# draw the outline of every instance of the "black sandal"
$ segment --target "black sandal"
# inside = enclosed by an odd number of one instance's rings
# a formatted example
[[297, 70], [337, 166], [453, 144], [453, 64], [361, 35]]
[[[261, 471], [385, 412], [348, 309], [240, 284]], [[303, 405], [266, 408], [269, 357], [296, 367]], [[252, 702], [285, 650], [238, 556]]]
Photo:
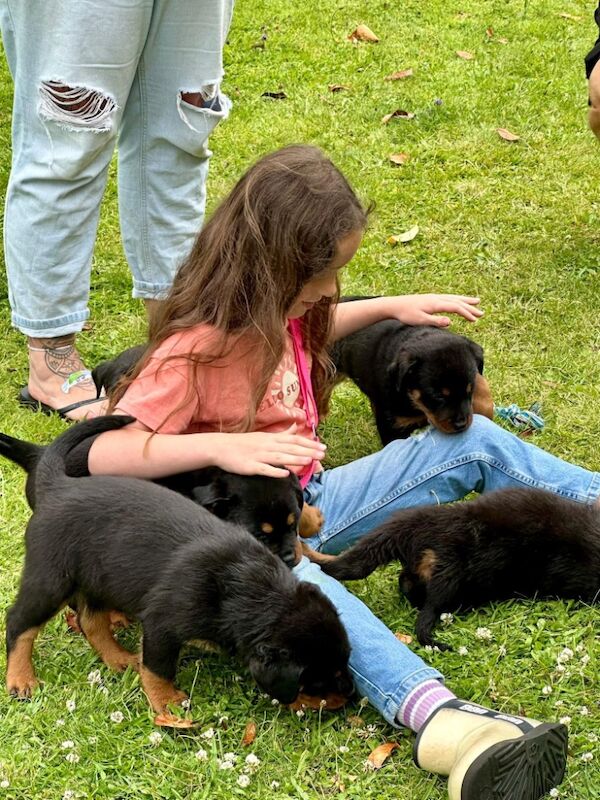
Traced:
[[57, 414], [62, 418], [69, 421], [75, 421], [67, 416], [68, 413], [79, 408], [104, 400], [106, 398], [100, 397], [95, 397], [79, 401], [60, 408], [56, 409], [32, 397], [29, 391], [28, 387], [23, 387], [19, 393], [19, 404], [34, 411], [48, 415]]

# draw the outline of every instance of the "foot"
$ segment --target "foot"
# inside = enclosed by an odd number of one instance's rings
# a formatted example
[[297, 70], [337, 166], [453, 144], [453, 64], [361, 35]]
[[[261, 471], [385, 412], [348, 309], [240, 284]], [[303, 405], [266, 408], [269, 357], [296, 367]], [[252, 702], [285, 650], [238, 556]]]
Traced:
[[450, 800], [479, 800], [483, 798], [498, 800], [538, 800], [562, 781], [566, 767], [567, 733], [565, 726], [558, 723], [541, 723], [534, 720], [498, 713], [458, 699], [447, 702], [431, 715], [420, 730], [414, 747], [415, 761], [423, 768], [448, 777], [448, 793]]
[[[29, 372], [28, 389], [32, 398], [56, 410], [78, 402], [93, 399], [96, 395], [96, 388], [89, 372], [75, 348], [74, 335], [50, 338], [28, 338], [29, 356]], [[100, 398], [97, 403], [87, 405], [71, 410], [64, 415], [68, 418], [75, 420], [94, 417], [104, 413], [105, 398]]]

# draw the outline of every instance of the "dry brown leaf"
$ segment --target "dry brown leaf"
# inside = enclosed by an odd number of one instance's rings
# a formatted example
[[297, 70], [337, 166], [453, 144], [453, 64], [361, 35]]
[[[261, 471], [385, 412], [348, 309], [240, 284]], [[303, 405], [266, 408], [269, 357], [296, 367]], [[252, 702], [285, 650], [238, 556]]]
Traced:
[[407, 243], [411, 241], [416, 237], [419, 232], [419, 227], [420, 226], [416, 225], [408, 230], [402, 233], [397, 235], [393, 235], [388, 238], [388, 243], [394, 246], [400, 243]]
[[350, 87], [346, 85], [336, 84], [330, 84], [329, 83], [328, 88], [330, 92], [335, 93], [346, 90], [350, 90]]
[[495, 41], [499, 43], [504, 45], [508, 44], [508, 39], [507, 39], [503, 37], [500, 37], [495, 40]]
[[256, 737], [257, 733], [257, 726], [255, 722], [251, 719], [246, 725], [243, 737], [241, 742], [242, 746], [248, 746], [253, 743]]
[[178, 716], [168, 713], [157, 715], [154, 719], [154, 724], [161, 727], [180, 728], [180, 729], [187, 728], [197, 727], [199, 723], [194, 723], [191, 719], [178, 717]]
[[351, 727], [364, 727], [365, 723], [363, 718], [359, 716], [355, 715], [348, 717], [348, 722], [350, 723]]
[[415, 114], [402, 109], [398, 109], [386, 115], [381, 120], [382, 124], [387, 124], [391, 119], [396, 117], [405, 119], [409, 120], [414, 118]]
[[562, 12], [558, 14], [559, 17], [574, 21], [579, 21], [581, 20], [581, 16], [572, 15], [572, 14], [566, 12]]
[[401, 632], [397, 632], [396, 631], [395, 636], [398, 640], [407, 645], [409, 645], [413, 642], [413, 638], [411, 635], [402, 633]]
[[380, 769], [384, 763], [395, 749], [399, 748], [399, 744], [395, 742], [387, 742], [375, 748], [370, 754], [367, 760], [367, 764], [372, 770]]
[[379, 42], [379, 38], [374, 33], [368, 26], [361, 24], [347, 37], [351, 41], [356, 42], [361, 41], [375, 43]]
[[504, 128], [498, 128], [497, 131], [498, 135], [504, 140], [510, 142], [515, 142], [520, 140], [520, 136]]
[[315, 710], [322, 708], [329, 710], [336, 710], [342, 707], [348, 702], [348, 698], [342, 695], [330, 693], [323, 697], [309, 695], [300, 693], [294, 702], [287, 706], [292, 710], [300, 710], [304, 708], [309, 708]]
[[474, 59], [474, 55], [468, 51], [464, 51], [460, 50], [456, 51], [456, 55], [462, 59], [465, 60], [470, 60]]
[[488, 37], [489, 38], [493, 38], [494, 34], [494, 31], [492, 27], [488, 27], [486, 30], [486, 34]]
[[402, 165], [406, 164], [410, 157], [407, 153], [398, 153], [396, 154], [390, 154], [388, 158], [393, 164], [398, 165]]
[[386, 76], [385, 76], [384, 80], [388, 81], [392, 81], [404, 79], [413, 76], [413, 68], [407, 68], [409, 69], [394, 72]]

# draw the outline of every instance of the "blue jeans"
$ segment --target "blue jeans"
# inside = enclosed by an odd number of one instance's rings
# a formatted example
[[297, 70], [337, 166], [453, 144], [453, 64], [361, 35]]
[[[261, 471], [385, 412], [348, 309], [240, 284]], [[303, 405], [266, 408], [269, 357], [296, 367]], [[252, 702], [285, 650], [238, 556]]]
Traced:
[[[0, 0], [0, 29], [15, 87], [12, 131], [13, 159], [6, 200], [4, 241], [13, 325], [29, 336], [51, 337], [80, 330], [89, 313], [87, 308], [91, 263], [101, 201], [112, 155], [118, 138], [118, 171], [120, 222], [125, 251], [133, 276], [133, 297], [158, 298], [168, 290], [177, 267], [189, 251], [203, 219], [209, 156], [207, 138], [217, 123], [229, 113], [230, 101], [219, 91], [223, 72], [222, 51], [231, 19], [233, 0], [54, 0]], [[186, 102], [181, 94], [201, 93], [201, 107]]]
[[[398, 509], [429, 503], [446, 503], [460, 499], [469, 493], [519, 486], [543, 488], [584, 503], [594, 501], [600, 493], [600, 474], [570, 464], [528, 443], [483, 417], [476, 415], [471, 427], [464, 433], [447, 435], [430, 428], [408, 439], [394, 441], [378, 452], [343, 466], [327, 470], [312, 478], [305, 491], [306, 501], [320, 508], [325, 516], [325, 525], [318, 535], [306, 541], [314, 549], [334, 554], [345, 550]], [[298, 578], [316, 583], [335, 605], [347, 630], [352, 648], [350, 666], [358, 692], [369, 699], [390, 724], [397, 725], [395, 718], [407, 694], [422, 681], [432, 678], [442, 679], [440, 673], [428, 666], [406, 646], [357, 598], [335, 580], [324, 574], [318, 566], [304, 558], [295, 569]]]

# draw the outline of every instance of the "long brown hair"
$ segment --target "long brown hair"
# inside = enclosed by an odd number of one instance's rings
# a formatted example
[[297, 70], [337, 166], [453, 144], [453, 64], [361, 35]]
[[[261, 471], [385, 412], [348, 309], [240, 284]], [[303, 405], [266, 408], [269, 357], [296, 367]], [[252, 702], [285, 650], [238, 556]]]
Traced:
[[[172, 288], [151, 320], [148, 348], [132, 377], [119, 386], [111, 398], [111, 408], [115, 406], [128, 385], [143, 368], [151, 354], [164, 340], [176, 333], [202, 323], [208, 324], [221, 333], [220, 344], [213, 352], [191, 353], [185, 355], [196, 367], [224, 358], [241, 336], [248, 337], [253, 363], [259, 362], [252, 375], [254, 388], [247, 415], [235, 429], [244, 430], [251, 428], [256, 411], [285, 350], [285, 325], [287, 314], [306, 283], [324, 271], [335, 256], [337, 242], [346, 235], [365, 228], [368, 211], [362, 206], [344, 176], [316, 146], [291, 145], [264, 156], [243, 175], [197, 236], [191, 252], [176, 274]], [[329, 361], [325, 350], [331, 327], [331, 304], [338, 298], [324, 298], [305, 314], [302, 321], [305, 348], [312, 357], [312, 379], [316, 400], [321, 412], [329, 373]], [[184, 402], [192, 401], [196, 393], [197, 371]]]

